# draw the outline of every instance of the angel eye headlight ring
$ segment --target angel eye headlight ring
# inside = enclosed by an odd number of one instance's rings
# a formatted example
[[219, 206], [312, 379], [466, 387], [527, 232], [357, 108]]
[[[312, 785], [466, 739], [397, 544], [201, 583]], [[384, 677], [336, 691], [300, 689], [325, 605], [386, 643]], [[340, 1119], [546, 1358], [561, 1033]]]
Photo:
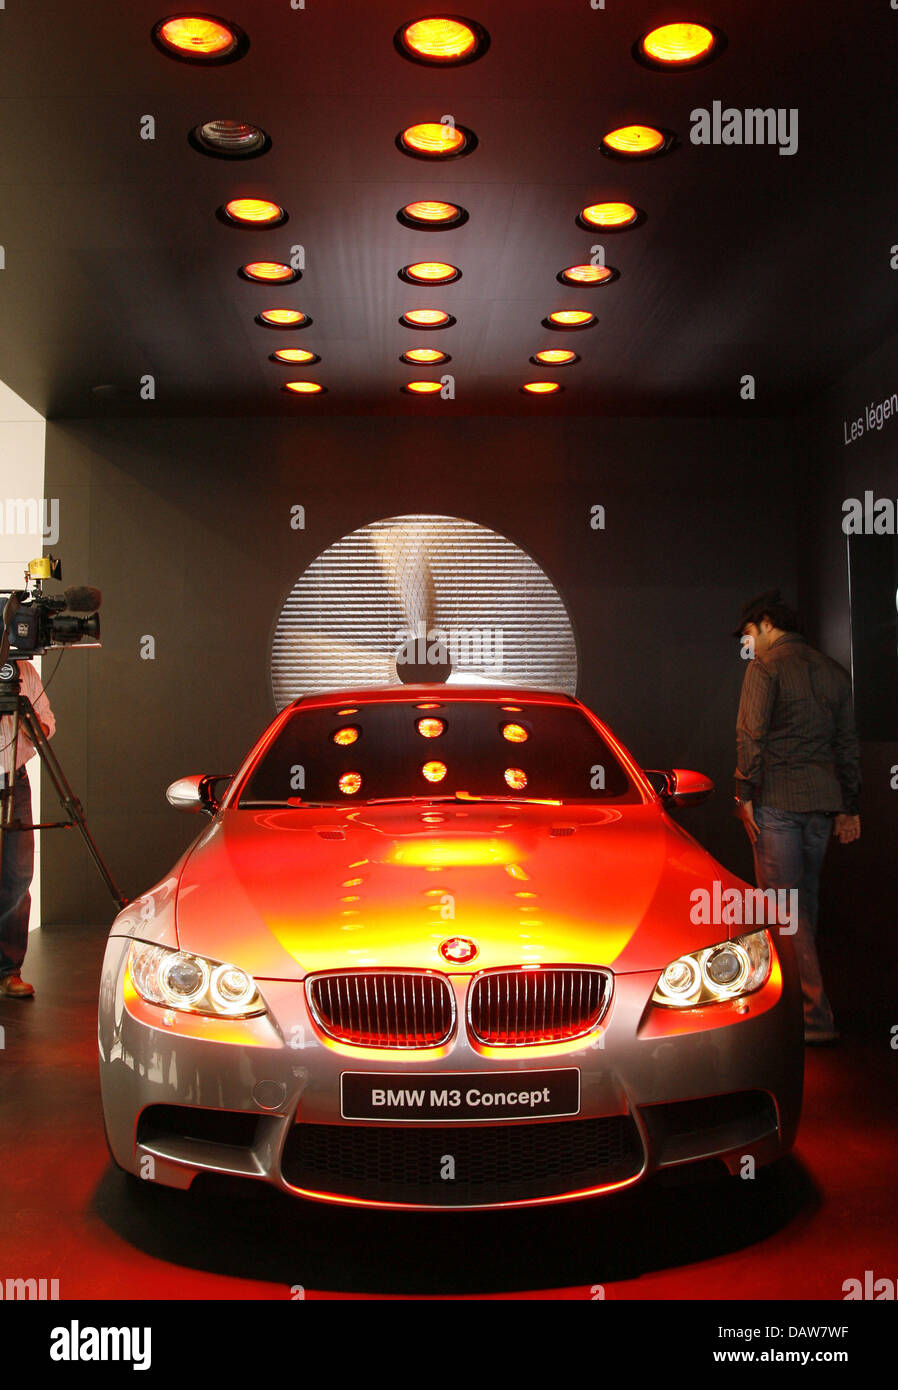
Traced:
[[672, 961], [661, 973], [652, 995], [652, 1003], [669, 1007], [695, 1007], [727, 1002], [757, 991], [766, 983], [770, 975], [773, 959], [772, 939], [768, 930], [760, 930], [686, 954]]
[[160, 989], [167, 1002], [174, 1008], [189, 1007], [203, 997], [209, 984], [210, 973], [208, 965], [203, 959], [180, 952], [174, 952], [163, 961], [158, 976]]
[[128, 975], [135, 991], [144, 1001], [157, 1006], [193, 1014], [217, 1017], [248, 1018], [267, 1013], [267, 1007], [252, 976], [232, 963], [224, 963], [172, 948], [133, 940], [128, 957]]

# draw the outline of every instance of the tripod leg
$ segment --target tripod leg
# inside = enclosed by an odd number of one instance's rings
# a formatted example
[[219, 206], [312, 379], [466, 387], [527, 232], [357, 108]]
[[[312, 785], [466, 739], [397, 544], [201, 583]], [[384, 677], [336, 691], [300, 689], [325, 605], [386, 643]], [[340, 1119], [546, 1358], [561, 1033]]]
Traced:
[[121, 909], [127, 905], [128, 899], [121, 893], [113, 879], [88, 829], [81, 805], [71, 789], [60, 764], [27, 697], [21, 696], [20, 701], [22, 723], [52, 781], [61, 805], [80, 832], [99, 872], [115, 902]]
[[17, 702], [13, 715], [13, 730], [9, 745], [11, 749], [10, 758], [11, 771], [7, 776], [2, 792], [2, 811], [0, 811], [0, 862], [2, 862], [2, 856], [4, 837], [9, 831], [12, 819], [14, 783], [16, 774], [17, 756], [20, 721], [20, 710]]

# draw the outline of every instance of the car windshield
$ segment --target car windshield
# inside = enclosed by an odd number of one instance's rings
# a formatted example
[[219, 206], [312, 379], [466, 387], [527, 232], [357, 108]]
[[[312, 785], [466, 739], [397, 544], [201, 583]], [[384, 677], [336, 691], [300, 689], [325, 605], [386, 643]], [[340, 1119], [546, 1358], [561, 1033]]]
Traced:
[[372, 702], [357, 706], [297, 707], [251, 770], [238, 800], [241, 808], [286, 804], [313, 805], [438, 798], [578, 801], [638, 799], [638, 794], [622, 764], [585, 714], [575, 705], [441, 699], [437, 700]]

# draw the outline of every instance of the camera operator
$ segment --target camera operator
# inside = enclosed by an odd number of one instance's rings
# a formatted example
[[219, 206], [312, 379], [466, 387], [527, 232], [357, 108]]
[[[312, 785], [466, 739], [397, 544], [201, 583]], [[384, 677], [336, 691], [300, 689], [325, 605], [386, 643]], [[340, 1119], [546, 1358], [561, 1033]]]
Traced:
[[[2, 864], [0, 868], [0, 998], [31, 998], [34, 994], [33, 986], [22, 980], [21, 969], [26, 955], [31, 898], [30, 891], [34, 865], [34, 831], [11, 829], [2, 836]], [[13, 769], [13, 715], [4, 715], [0, 721], [0, 767], [5, 775], [5, 784], [12, 798], [12, 819], [25, 825], [32, 824], [31, 793], [25, 764], [37, 753], [32, 742], [20, 727]], [[29, 698], [45, 735], [49, 738], [55, 733], [56, 722], [37, 672], [30, 660], [21, 660], [17, 663], [21, 684], [21, 694]]]

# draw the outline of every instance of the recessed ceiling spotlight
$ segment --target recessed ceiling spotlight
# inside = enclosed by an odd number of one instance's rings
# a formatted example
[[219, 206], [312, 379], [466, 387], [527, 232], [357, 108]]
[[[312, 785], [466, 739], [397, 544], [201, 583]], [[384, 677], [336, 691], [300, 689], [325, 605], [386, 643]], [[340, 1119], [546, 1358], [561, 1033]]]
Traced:
[[136, 398], [136, 388], [114, 383], [102, 383], [89, 388], [95, 399], [104, 402], [117, 401]]
[[255, 317], [255, 322], [267, 328], [280, 329], [293, 329], [304, 328], [312, 323], [311, 318], [301, 311], [295, 309], [281, 308], [275, 308], [262, 311]]
[[292, 394], [299, 395], [315, 395], [324, 393], [326, 389], [319, 383], [310, 381], [298, 380], [284, 383], [282, 389]]
[[607, 284], [619, 277], [620, 272], [612, 267], [588, 264], [579, 264], [570, 266], [559, 272], [556, 278], [561, 283], [577, 287], [590, 287]]
[[647, 159], [666, 153], [673, 148], [675, 137], [672, 133], [647, 125], [632, 124], [614, 129], [603, 136], [600, 147], [602, 153], [612, 158], [627, 159]]
[[157, 22], [151, 32], [152, 42], [166, 55], [182, 61], [210, 64], [220, 64], [234, 61], [243, 56], [249, 46], [249, 39], [235, 23], [210, 15], [183, 14], [166, 18]]
[[398, 273], [400, 279], [406, 283], [419, 284], [449, 284], [461, 278], [461, 271], [456, 267], [448, 263], [436, 261], [423, 261], [404, 266]]
[[454, 66], [471, 62], [483, 55], [489, 46], [489, 35], [478, 23], [459, 16], [436, 16], [416, 20], [401, 26], [394, 35], [394, 44], [401, 55], [413, 61], [429, 65]]
[[574, 330], [583, 329], [591, 326], [597, 322], [596, 314], [583, 310], [559, 310], [551, 312], [543, 322], [543, 326], [558, 330]]
[[674, 70], [699, 66], [718, 56], [726, 45], [726, 39], [720, 31], [695, 22], [676, 22], [660, 26], [650, 31], [637, 40], [632, 49], [633, 56], [644, 65], [663, 70]]
[[580, 360], [580, 356], [571, 350], [555, 349], [545, 349], [537, 352], [529, 360], [535, 364], [546, 366], [560, 366], [572, 364]]
[[401, 388], [404, 392], [422, 395], [429, 395], [440, 392], [442, 388], [441, 382], [435, 381], [416, 380], [408, 382]]
[[459, 157], [471, 152], [477, 144], [477, 137], [467, 128], [450, 123], [426, 122], [407, 127], [396, 136], [397, 147], [404, 153], [415, 158], [431, 160], [444, 160]]
[[645, 214], [630, 203], [618, 201], [610, 201], [588, 205], [581, 210], [576, 220], [578, 225], [588, 230], [621, 231], [640, 225], [645, 219]]
[[552, 381], [532, 381], [524, 384], [521, 389], [528, 394], [537, 395], [545, 395], [556, 394], [560, 392], [564, 389], [558, 382]]
[[227, 225], [248, 228], [269, 228], [284, 224], [288, 219], [288, 214], [281, 206], [269, 200], [253, 198], [236, 198], [230, 200], [217, 210], [216, 215]]
[[271, 261], [254, 261], [246, 264], [239, 268], [238, 273], [244, 279], [255, 282], [272, 283], [286, 283], [295, 281], [301, 278], [301, 272], [284, 263]]
[[431, 230], [436, 231], [454, 228], [463, 225], [468, 219], [469, 213], [463, 208], [451, 203], [433, 200], [411, 202], [397, 212], [397, 219], [402, 225], [418, 230]]
[[456, 319], [445, 311], [433, 309], [413, 309], [405, 312], [399, 319], [399, 323], [404, 327], [425, 330], [434, 330], [450, 327], [456, 323]]
[[271, 139], [263, 129], [245, 122], [227, 119], [215, 119], [194, 127], [188, 134], [189, 143], [201, 153], [217, 158], [230, 159], [247, 159], [263, 154], [271, 147]]
[[321, 359], [319, 355], [311, 351], [298, 348], [284, 348], [271, 353], [269, 360], [280, 363], [292, 365], [300, 364], [307, 365], [318, 363]]
[[401, 362], [412, 365], [435, 365], [447, 362], [451, 359], [449, 354], [434, 348], [413, 348], [405, 351], [400, 357]]

